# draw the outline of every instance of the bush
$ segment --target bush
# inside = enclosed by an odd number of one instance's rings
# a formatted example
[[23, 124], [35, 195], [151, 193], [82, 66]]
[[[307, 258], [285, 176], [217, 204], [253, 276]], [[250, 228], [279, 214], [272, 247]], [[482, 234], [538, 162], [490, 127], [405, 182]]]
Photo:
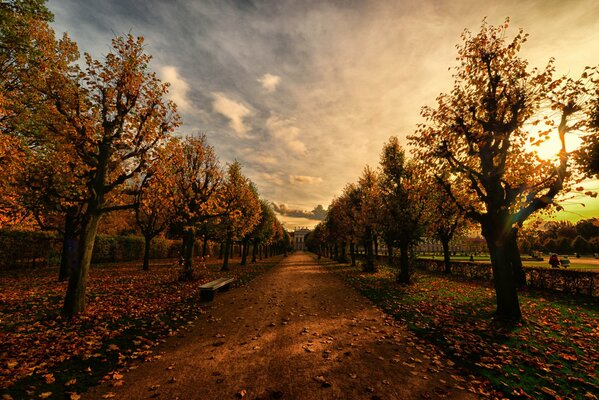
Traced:
[[0, 232], [0, 268], [4, 269], [14, 267], [33, 267], [47, 265], [53, 262], [59, 262], [62, 242], [59, 236], [53, 233], [37, 231], [21, 231], [2, 229]]
[[[59, 234], [35, 231], [0, 230], [0, 268], [4, 269], [53, 265], [59, 264], [62, 247], [62, 239]], [[139, 236], [120, 236], [98, 235], [95, 242], [92, 262], [97, 263], [130, 261], [142, 259], [144, 254], [144, 238]], [[150, 253], [150, 257], [154, 259], [169, 258], [178, 258], [180, 253], [180, 241], [171, 240], [159, 237], [152, 240]]]

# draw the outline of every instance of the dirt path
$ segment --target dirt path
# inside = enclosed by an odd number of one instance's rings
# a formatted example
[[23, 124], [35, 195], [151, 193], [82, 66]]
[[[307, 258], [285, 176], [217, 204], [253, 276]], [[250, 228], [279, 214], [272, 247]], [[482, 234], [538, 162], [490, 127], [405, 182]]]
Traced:
[[348, 287], [340, 278], [318, 266], [313, 257], [303, 252], [289, 257], [271, 271], [257, 278], [245, 287], [219, 294], [195, 325], [184, 337], [173, 337], [161, 346], [162, 358], [125, 373], [123, 386], [113, 388], [106, 384], [92, 389], [83, 398], [100, 399], [111, 391], [117, 399], [231, 399], [243, 397], [249, 399], [379, 399], [474, 398], [470, 393], [454, 388], [461, 379], [445, 359], [434, 355], [410, 333], [387, 317], [353, 289]]

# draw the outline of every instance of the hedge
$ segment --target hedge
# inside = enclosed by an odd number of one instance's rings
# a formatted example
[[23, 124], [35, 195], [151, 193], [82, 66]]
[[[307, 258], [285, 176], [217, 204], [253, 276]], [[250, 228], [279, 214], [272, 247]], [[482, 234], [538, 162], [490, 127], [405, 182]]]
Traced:
[[[62, 240], [60, 236], [54, 233], [33, 231], [0, 230], [0, 269], [12, 269], [16, 268], [55, 265], [59, 263], [62, 246]], [[144, 238], [139, 236], [119, 236], [97, 235], [91, 262], [96, 263], [130, 261], [142, 259], [144, 250]], [[154, 259], [169, 258], [177, 258], [180, 253], [180, 241], [171, 240], [159, 237], [152, 240], [150, 257]]]
[[[599, 271], [584, 271], [573, 269], [557, 269], [523, 266], [526, 278], [526, 284], [528, 287], [562, 292], [577, 295], [581, 294], [595, 297], [599, 296]], [[451, 265], [452, 274], [472, 278], [488, 280], [492, 280], [493, 276], [490, 263], [462, 262], [452, 262]], [[443, 272], [445, 268], [444, 260], [431, 260], [417, 259], [415, 265], [419, 268], [431, 271]]]

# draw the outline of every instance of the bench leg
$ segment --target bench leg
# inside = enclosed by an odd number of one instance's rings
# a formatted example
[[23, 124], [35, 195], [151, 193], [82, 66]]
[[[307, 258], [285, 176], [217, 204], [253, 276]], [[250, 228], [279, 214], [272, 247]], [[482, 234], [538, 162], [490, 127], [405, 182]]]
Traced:
[[227, 284], [223, 286], [219, 289], [219, 291], [224, 292], [229, 290], [230, 288], [230, 284]]
[[200, 301], [203, 303], [207, 303], [213, 301], [214, 297], [214, 290], [201, 290], [200, 293]]

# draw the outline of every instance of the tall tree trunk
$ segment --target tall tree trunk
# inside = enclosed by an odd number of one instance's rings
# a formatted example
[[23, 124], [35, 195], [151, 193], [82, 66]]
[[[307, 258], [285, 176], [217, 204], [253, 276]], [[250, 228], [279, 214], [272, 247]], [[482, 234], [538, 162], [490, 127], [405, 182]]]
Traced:
[[142, 269], [145, 271], [149, 271], [150, 250], [151, 242], [153, 237], [148, 235], [147, 235], [145, 236], [144, 237], [144, 256], [143, 265]]
[[85, 296], [87, 283], [95, 241], [100, 215], [92, 210], [83, 223], [79, 244], [78, 259], [77, 265], [70, 275], [66, 294], [63, 307], [63, 314], [70, 317], [85, 310]]
[[409, 246], [404, 242], [399, 242], [400, 252], [400, 270], [397, 278], [397, 282], [407, 284], [410, 282], [409, 259]]
[[223, 264], [221, 270], [222, 271], [228, 271], [229, 269], [229, 263], [228, 265], [229, 259], [229, 254], [233, 252], [229, 251], [233, 249], [230, 248], [232, 247], [231, 242], [231, 236], [232, 235], [228, 234], [225, 242], [224, 257]]
[[511, 263], [515, 281], [516, 286], [521, 288], [526, 285], [526, 278], [521, 259], [517, 241], [518, 229], [512, 229], [510, 234], [508, 246], [509, 258]]
[[67, 211], [65, 218], [65, 225], [60, 267], [58, 281], [62, 282], [69, 278], [71, 272], [77, 268], [78, 258], [78, 242], [76, 224], [75, 220], [76, 218], [73, 212]]
[[364, 244], [365, 248], [365, 263], [363, 269], [364, 272], [376, 272], [376, 269], [374, 261], [373, 243], [372, 232], [370, 227], [366, 227], [366, 239]]
[[339, 251], [338, 246], [336, 243], [333, 247], [334, 260], [338, 262], [340, 261], [339, 255]]
[[514, 273], [509, 253], [510, 245], [509, 238], [499, 236], [487, 233], [490, 229], [485, 230], [483, 226], [483, 236], [485, 236], [490, 254], [493, 271], [494, 280], [494, 285], [497, 301], [497, 308], [495, 314], [495, 319], [499, 320], [512, 322], [521, 320], [521, 314]]
[[182, 241], [183, 265], [184, 268], [180, 277], [184, 280], [193, 280], [193, 254], [195, 238], [195, 233], [193, 227], [188, 227], [184, 229]]
[[341, 244], [340, 253], [340, 262], [342, 263], [346, 263], [347, 261], [346, 247], [347, 245], [345, 241]]
[[440, 240], [442, 244], [444, 259], [444, 272], [448, 274], [452, 273], [451, 272], [451, 263], [450, 258], [449, 243], [449, 239], [445, 237], [441, 237]]
[[223, 258], [224, 248], [224, 244], [222, 241], [220, 244], [219, 250], [219, 254], [218, 259], [222, 259]]
[[378, 256], [378, 239], [375, 235], [373, 242], [374, 242], [374, 253], [377, 258]]
[[204, 238], [202, 248], [202, 257], [206, 257], [207, 256], [208, 240], [209, 240], [207, 235], [205, 234], [204, 233]]
[[392, 266], [394, 265], [393, 254], [393, 247], [391, 243], [391, 241], [389, 241], [388, 243], [387, 241], [388, 259], [388, 263], [391, 267]]
[[247, 256], [249, 244], [248, 241], [244, 240], [242, 243], [241, 256], [241, 265], [246, 265], [247, 263]]
[[256, 239], [253, 244], [252, 253], [252, 257], [251, 262], [254, 263], [256, 262], [257, 253], [258, 247], [258, 243]]
[[353, 241], [351, 241], [350, 244], [350, 252], [351, 262], [351, 266], [356, 266], [356, 260], [355, 245]]

